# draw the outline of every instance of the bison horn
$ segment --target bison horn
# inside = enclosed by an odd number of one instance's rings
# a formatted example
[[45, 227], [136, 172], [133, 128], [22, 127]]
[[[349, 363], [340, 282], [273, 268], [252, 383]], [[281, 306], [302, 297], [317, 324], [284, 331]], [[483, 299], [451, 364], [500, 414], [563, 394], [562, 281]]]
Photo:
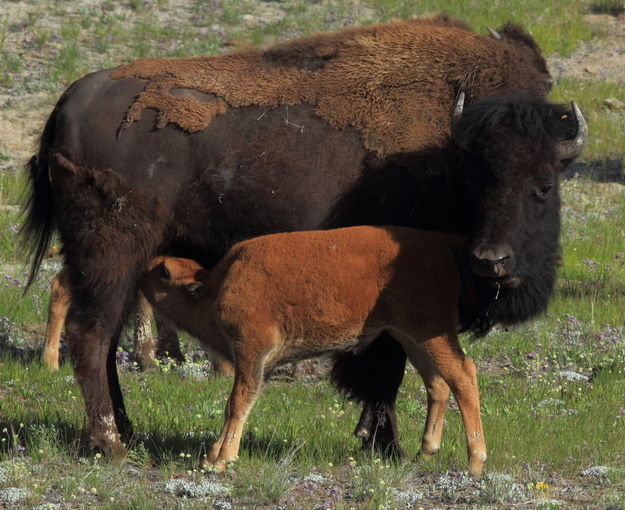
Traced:
[[460, 92], [458, 96], [457, 102], [455, 107], [454, 110], [453, 118], [455, 119], [459, 119], [462, 115], [463, 110], [464, 106], [465, 93], [464, 92]]
[[502, 36], [495, 30], [491, 27], [489, 26], [487, 29], [491, 35], [495, 40], [502, 40]]
[[560, 160], [567, 160], [575, 157], [580, 154], [588, 136], [588, 128], [584, 117], [581, 111], [574, 101], [571, 101], [571, 105], [574, 116], [577, 122], [577, 132], [574, 138], [560, 142], [558, 149], [558, 153]]

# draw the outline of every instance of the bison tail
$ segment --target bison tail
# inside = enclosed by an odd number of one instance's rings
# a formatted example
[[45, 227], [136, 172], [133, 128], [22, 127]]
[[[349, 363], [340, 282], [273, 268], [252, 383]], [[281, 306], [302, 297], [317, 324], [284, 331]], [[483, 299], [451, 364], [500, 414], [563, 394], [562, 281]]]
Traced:
[[32, 157], [26, 166], [29, 177], [29, 187], [22, 212], [26, 216], [20, 234], [24, 239], [25, 250], [32, 260], [29, 276], [24, 292], [28, 290], [37, 275], [41, 263], [47, 252], [55, 227], [52, 189], [48, 174], [48, 165], [49, 144], [54, 135], [55, 115], [54, 112], [48, 120], [44, 129], [41, 140], [40, 149], [38, 155]]

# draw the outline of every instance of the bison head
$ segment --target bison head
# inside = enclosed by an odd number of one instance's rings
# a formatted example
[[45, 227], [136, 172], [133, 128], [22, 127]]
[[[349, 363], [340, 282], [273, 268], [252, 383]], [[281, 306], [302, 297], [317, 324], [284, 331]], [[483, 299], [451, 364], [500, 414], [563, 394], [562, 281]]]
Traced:
[[471, 237], [473, 241], [470, 258], [472, 272], [498, 288], [515, 288], [527, 280], [554, 279], [559, 252], [560, 204], [558, 183], [562, 171], [581, 151], [587, 136], [586, 122], [577, 106], [572, 102], [572, 108], [548, 103], [544, 99], [522, 95], [501, 95], [475, 101], [462, 111], [461, 99], [454, 115], [452, 134], [463, 153], [461, 167], [462, 181], [471, 211]]

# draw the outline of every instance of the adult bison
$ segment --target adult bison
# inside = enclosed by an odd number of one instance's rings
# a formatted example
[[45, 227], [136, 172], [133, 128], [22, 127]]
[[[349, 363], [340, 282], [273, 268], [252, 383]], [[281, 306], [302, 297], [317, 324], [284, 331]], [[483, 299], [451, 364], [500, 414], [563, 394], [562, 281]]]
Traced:
[[[92, 443], [116, 454], [124, 454], [123, 440], [131, 431], [118, 381], [114, 355], [120, 331], [134, 299], [138, 277], [149, 258], [159, 253], [193, 258], [210, 268], [234, 242], [261, 234], [367, 223], [405, 225], [464, 233], [475, 240], [474, 269], [495, 285], [478, 287], [485, 303], [498, 299], [484, 322], [517, 322], [543, 310], [550, 295], [558, 248], [558, 177], [567, 162], [579, 152], [585, 134], [572, 114], [535, 97], [547, 91], [550, 79], [537, 46], [517, 26], [504, 27], [500, 41], [443, 23], [399, 22], [307, 37], [271, 47], [209, 58], [140, 60], [118, 68], [92, 73], [74, 83], [61, 97], [44, 128], [39, 153], [30, 161], [31, 191], [25, 232], [34, 249], [33, 277], [55, 227], [60, 233], [73, 298], [65, 329], [75, 373], [85, 400]], [[384, 447], [397, 447], [393, 404], [403, 373], [405, 354], [390, 338], [380, 337], [367, 351], [338, 359], [334, 377], [343, 390], [366, 403], [359, 431]], [[456, 122], [452, 139], [450, 118], [462, 91], [470, 103]], [[91, 171], [79, 177], [57, 163], [58, 154]], [[530, 95], [476, 99], [512, 89]]]

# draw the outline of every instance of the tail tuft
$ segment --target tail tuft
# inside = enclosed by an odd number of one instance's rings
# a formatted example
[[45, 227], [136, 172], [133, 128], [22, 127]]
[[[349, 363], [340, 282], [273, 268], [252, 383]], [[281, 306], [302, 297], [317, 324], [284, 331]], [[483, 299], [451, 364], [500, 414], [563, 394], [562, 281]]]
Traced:
[[32, 157], [26, 166], [29, 177], [29, 190], [22, 211], [25, 218], [20, 234], [24, 240], [24, 250], [32, 260], [29, 276], [24, 292], [29, 289], [35, 278], [48, 249], [55, 228], [53, 196], [48, 175], [48, 143], [53, 117], [51, 116], [42, 135], [41, 147], [38, 155]]

